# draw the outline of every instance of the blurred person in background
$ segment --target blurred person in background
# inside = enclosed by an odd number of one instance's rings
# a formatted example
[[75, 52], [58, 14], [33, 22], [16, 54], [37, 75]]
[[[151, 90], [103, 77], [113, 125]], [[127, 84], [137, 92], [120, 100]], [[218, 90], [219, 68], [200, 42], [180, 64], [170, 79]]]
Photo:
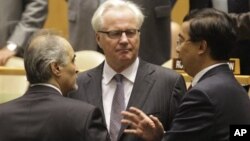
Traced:
[[14, 56], [18, 56], [22, 57], [23, 55], [24, 50], [30, 37], [34, 32], [43, 27], [45, 21], [47, 16], [48, 10], [48, 1], [46, 0], [0, 0], [0, 56], [0, 66], [5, 65], [8, 60], [9, 59]]

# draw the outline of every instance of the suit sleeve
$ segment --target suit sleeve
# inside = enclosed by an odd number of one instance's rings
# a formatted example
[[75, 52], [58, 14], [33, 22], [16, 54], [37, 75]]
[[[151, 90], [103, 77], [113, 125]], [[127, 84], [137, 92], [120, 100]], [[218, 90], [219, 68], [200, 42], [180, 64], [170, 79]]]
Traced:
[[104, 122], [105, 124], [104, 118], [103, 118], [100, 110], [96, 108], [89, 114], [86, 125], [86, 141], [110, 141], [109, 135], [105, 125]]
[[24, 2], [24, 12], [23, 10], [22, 16], [20, 20], [15, 27], [15, 28], [8, 41], [12, 42], [18, 45], [18, 47], [22, 47], [23, 48], [27, 42], [29, 37], [36, 31], [41, 28], [42, 28], [47, 16], [48, 8], [48, 1], [46, 0], [23, 0]]
[[164, 139], [164, 141], [178, 141], [180, 140], [205, 141], [216, 140], [211, 138], [213, 136], [208, 134], [214, 131], [212, 125], [214, 121], [215, 114], [214, 116], [215, 110], [215, 109], [211, 101], [204, 92], [203, 92], [199, 90], [191, 90], [191, 91], [187, 93], [184, 97], [182, 102], [179, 108], [173, 121], [173, 123], [171, 128], [167, 133]]
[[[172, 121], [175, 115], [180, 104], [182, 98], [186, 92], [186, 85], [184, 79], [180, 74], [179, 76], [176, 80], [174, 88], [172, 92], [171, 98], [170, 101], [170, 110], [168, 118], [169, 121], [167, 122], [172, 123]], [[167, 127], [169, 128], [165, 130], [167, 130], [171, 127]]]

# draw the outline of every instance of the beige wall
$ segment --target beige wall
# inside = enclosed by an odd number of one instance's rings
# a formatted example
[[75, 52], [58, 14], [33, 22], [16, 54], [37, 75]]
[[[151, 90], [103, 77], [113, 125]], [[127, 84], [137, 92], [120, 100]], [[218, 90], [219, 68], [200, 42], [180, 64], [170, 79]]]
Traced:
[[[67, 37], [68, 33], [67, 13], [67, 4], [66, 0], [49, 0], [49, 13], [48, 18], [45, 24], [45, 28], [50, 28], [58, 30], [66, 37]], [[182, 20], [184, 16], [188, 11], [188, 0], [177, 0], [176, 4], [172, 12], [172, 20], [180, 24], [182, 23]]]

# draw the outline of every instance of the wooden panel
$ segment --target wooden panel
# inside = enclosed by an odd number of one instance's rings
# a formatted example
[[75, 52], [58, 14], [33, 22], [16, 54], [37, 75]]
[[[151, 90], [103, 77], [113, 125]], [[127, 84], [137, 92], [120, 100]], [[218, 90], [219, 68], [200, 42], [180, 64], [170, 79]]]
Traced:
[[68, 29], [67, 12], [67, 4], [66, 0], [48, 0], [49, 2], [49, 11], [47, 20], [45, 24], [44, 28], [47, 28], [54, 29], [62, 33], [63, 36], [68, 37]]
[[172, 20], [178, 23], [179, 24], [181, 24], [184, 17], [188, 12], [189, 10], [189, 0], [177, 0], [177, 1], [173, 9], [172, 10], [171, 17], [172, 15]]

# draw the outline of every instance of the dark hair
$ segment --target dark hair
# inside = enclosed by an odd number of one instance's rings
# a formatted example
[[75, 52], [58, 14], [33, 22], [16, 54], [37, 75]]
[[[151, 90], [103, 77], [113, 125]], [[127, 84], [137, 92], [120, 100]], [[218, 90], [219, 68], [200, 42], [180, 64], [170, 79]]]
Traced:
[[206, 8], [202, 9], [196, 10], [191, 11], [188, 15], [185, 16], [183, 21], [185, 22], [189, 21], [190, 23], [190, 28], [189, 32], [190, 40], [194, 42], [204, 40], [208, 43], [207, 44], [211, 51], [211, 57], [216, 60], [221, 61], [230, 59], [229, 58], [229, 54], [236, 43], [236, 33], [234, 28], [232, 19], [225, 13], [214, 9], [212, 8]]

